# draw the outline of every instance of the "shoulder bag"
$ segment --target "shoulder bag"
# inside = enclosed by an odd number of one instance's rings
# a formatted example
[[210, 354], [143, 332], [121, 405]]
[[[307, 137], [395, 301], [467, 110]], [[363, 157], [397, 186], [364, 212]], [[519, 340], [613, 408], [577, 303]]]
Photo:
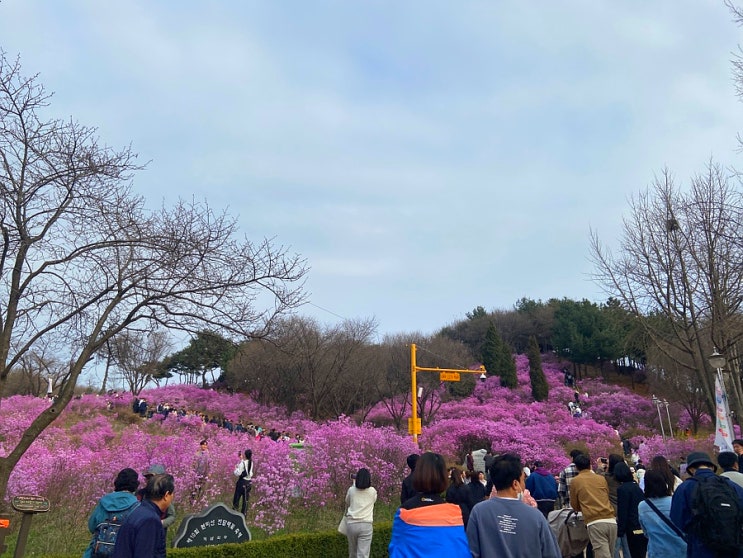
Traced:
[[645, 501], [654, 512], [685, 542], [687, 542], [686, 534], [677, 527], [666, 515], [661, 512], [649, 498], [646, 498]]
[[347, 509], [346, 509], [339, 524], [337, 529], [339, 533], [345, 536], [347, 535]]

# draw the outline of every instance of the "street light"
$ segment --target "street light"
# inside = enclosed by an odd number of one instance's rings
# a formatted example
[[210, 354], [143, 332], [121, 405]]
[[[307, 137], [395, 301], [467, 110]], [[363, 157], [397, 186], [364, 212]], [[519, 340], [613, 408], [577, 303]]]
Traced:
[[663, 403], [666, 409], [666, 414], [668, 419], [670, 438], [674, 439], [673, 427], [672, 424], [669, 409], [669, 402], [665, 399], [663, 399]]
[[726, 366], [726, 360], [724, 356], [717, 352], [716, 348], [712, 355], [708, 356], [708, 362], [712, 368], [716, 369], [717, 373], [721, 375], [721, 369]]
[[662, 436], [664, 443], [666, 443], [666, 436], [662, 417], [660, 409], [664, 402], [654, 395], [652, 397], [652, 401], [655, 405], [657, 409]]

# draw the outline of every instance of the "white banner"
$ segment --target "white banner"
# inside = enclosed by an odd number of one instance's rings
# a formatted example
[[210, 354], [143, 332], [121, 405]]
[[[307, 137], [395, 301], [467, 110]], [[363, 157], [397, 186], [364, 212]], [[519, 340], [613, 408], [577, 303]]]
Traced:
[[733, 451], [732, 443], [734, 430], [731, 423], [727, 396], [720, 381], [719, 373], [715, 380], [716, 419], [716, 431], [714, 444], [720, 448], [720, 451]]

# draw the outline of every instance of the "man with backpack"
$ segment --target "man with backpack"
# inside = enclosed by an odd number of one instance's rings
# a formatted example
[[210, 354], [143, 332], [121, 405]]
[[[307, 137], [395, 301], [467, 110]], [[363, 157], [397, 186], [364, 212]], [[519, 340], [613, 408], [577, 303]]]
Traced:
[[97, 558], [108, 555], [113, 549], [112, 540], [106, 540], [105, 533], [116, 529], [138, 503], [135, 493], [139, 484], [137, 472], [130, 468], [125, 468], [118, 473], [114, 482], [114, 491], [103, 496], [94, 509], [88, 521], [89, 530], [93, 536], [89, 545], [82, 558]]
[[677, 527], [687, 534], [687, 558], [732, 558], [743, 557], [743, 540], [740, 535], [743, 524], [743, 489], [727, 478], [715, 474], [716, 466], [708, 454], [701, 452], [693, 452], [687, 456], [687, 472], [692, 476], [682, 483], [673, 494], [670, 513], [670, 518]]
[[166, 511], [173, 501], [174, 485], [173, 476], [168, 474], [153, 475], [147, 482], [142, 503], [132, 511], [121, 527], [115, 545], [112, 558], [166, 558], [166, 538], [161, 519], [162, 513]]

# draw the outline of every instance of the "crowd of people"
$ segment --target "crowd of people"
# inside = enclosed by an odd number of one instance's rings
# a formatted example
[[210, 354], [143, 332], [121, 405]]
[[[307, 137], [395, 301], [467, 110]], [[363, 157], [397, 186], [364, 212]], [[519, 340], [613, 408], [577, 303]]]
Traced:
[[[722, 451], [714, 460], [704, 452], [693, 452], [676, 468], [662, 455], [655, 456], [646, 468], [628, 440], [622, 438], [623, 455], [613, 454], [593, 460], [578, 448], [570, 452], [571, 463], [560, 471], [548, 471], [539, 460], [526, 464], [514, 453], [468, 452], [461, 466], [448, 466], [442, 455], [431, 452], [407, 456], [408, 475], [402, 481], [399, 507], [394, 517], [389, 558], [443, 557], [582, 558], [708, 558], [743, 558], [743, 439], [733, 440], [734, 452]], [[130, 468], [118, 472], [113, 491], [102, 498], [88, 519], [93, 538], [83, 558], [97, 558], [96, 529], [112, 515], [125, 516], [112, 556], [165, 556], [165, 531], [175, 519], [173, 504], [174, 478], [156, 463], [143, 473], [145, 484], [141, 490], [137, 473]], [[342, 532], [348, 538], [349, 558], [370, 558], [374, 508], [377, 497], [371, 472], [365, 467], [352, 474], [353, 482], [346, 493]], [[241, 451], [233, 474], [237, 477], [232, 506], [246, 515], [254, 471], [252, 450]], [[585, 535], [578, 543], [572, 539], [569, 554], [560, 533], [559, 510], [576, 512]], [[232, 423], [222, 420], [218, 425], [277, 441], [287, 441], [288, 435], [271, 428], [268, 433], [255, 424]], [[194, 462], [198, 476], [206, 482], [209, 472], [208, 440], [201, 440]], [[145, 418], [175, 412], [184, 417], [190, 412], [164, 404], [155, 406], [151, 413], [137, 399], [132, 407]], [[203, 413], [199, 414], [205, 422], [213, 421]]]
[[[593, 460], [580, 449], [570, 451], [571, 463], [556, 474], [545, 469], [538, 460], [529, 467], [514, 453], [484, 455], [485, 470], [466, 471], [476, 460], [465, 457], [465, 467], [447, 467], [443, 456], [430, 452], [407, 456], [410, 473], [402, 482], [399, 508], [395, 514], [389, 552], [390, 558], [456, 557], [469, 558], [579, 558], [738, 558], [743, 556], [743, 474], [739, 470], [743, 456], [743, 439], [733, 441], [736, 452], [722, 451], [714, 460], [705, 452], [692, 452], [677, 469], [662, 455], [655, 456], [647, 467], [618, 453]], [[376, 499], [367, 469], [363, 469], [363, 485], [348, 489], [345, 521], [363, 523], [365, 528], [347, 532], [350, 558], [368, 558], [371, 545], [373, 503]], [[560, 509], [578, 513], [578, 526], [583, 529], [584, 539], [572, 539], [567, 548], [560, 531], [564, 527]]]
[[[132, 402], [132, 411], [144, 419], [161, 418], [167, 418], [171, 413], [178, 417], [197, 416], [206, 424], [213, 424], [234, 433], [246, 433], [258, 440], [269, 439], [276, 442], [286, 442], [300, 445], [304, 443], [304, 436], [298, 433], [291, 434], [287, 431], [264, 427], [264, 426], [240, 419], [235, 420], [217, 415], [210, 415], [202, 411], [175, 406], [167, 402], [160, 402], [151, 405], [145, 398], [135, 397]], [[110, 397], [107, 402], [107, 406], [111, 411], [114, 406], [115, 395], [109, 393]]]

